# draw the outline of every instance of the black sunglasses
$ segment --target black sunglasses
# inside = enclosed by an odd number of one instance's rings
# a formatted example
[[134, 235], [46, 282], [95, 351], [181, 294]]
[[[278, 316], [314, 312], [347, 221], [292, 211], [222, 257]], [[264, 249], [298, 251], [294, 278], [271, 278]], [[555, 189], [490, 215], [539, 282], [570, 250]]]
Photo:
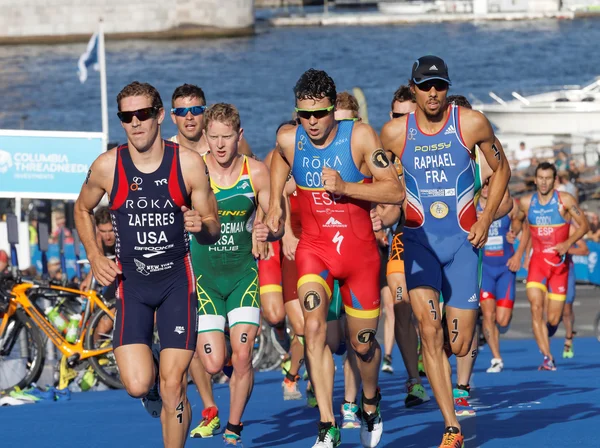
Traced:
[[398, 118], [399, 118], [408, 114], [404, 113], [392, 112], [391, 114], [393, 119]]
[[134, 116], [140, 121], [145, 121], [151, 118], [155, 118], [158, 113], [158, 109], [154, 107], [149, 107], [145, 108], [132, 111], [119, 111], [117, 114], [121, 122], [126, 123], [131, 123]]
[[191, 107], [185, 107], [172, 108], [171, 111], [174, 115], [181, 117], [186, 117], [189, 111], [193, 116], [197, 116], [203, 114], [206, 108], [206, 106], [193, 106]]
[[429, 80], [422, 83], [416, 85], [419, 90], [426, 92], [430, 91], [432, 87], [439, 92], [447, 91], [449, 86], [447, 82], [439, 79], [435, 79], [433, 80]]
[[327, 108], [313, 109], [314, 110], [295, 108], [298, 118], [306, 119], [310, 119], [311, 116], [313, 116], [317, 119], [323, 118], [330, 114], [333, 110], [335, 106], [331, 105], [333, 106], [325, 107]]

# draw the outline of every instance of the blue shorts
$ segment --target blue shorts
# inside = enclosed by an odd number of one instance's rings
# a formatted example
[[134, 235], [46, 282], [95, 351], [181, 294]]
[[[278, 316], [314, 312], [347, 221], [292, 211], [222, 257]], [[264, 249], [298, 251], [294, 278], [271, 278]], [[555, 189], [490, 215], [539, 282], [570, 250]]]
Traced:
[[515, 299], [516, 277], [516, 273], [509, 270], [507, 266], [503, 265], [489, 265], [483, 262], [482, 277], [482, 282], [480, 294], [480, 301], [496, 299], [496, 306], [513, 309]]
[[151, 272], [141, 273], [120, 267], [124, 273], [117, 277], [115, 325], [113, 335], [113, 348], [131, 344], [142, 344], [152, 347], [155, 321], [160, 341], [160, 349], [171, 348], [190, 350], [195, 350], [197, 335], [197, 312], [198, 300], [196, 295], [194, 277], [189, 256], [175, 264], [166, 272], [155, 273]]
[[569, 265], [568, 280], [567, 287], [567, 291], [566, 304], [573, 304], [575, 299], [576, 287], [576, 283], [574, 263], [571, 258]]
[[430, 287], [440, 292], [444, 299], [445, 305], [459, 309], [479, 309], [480, 271], [480, 251], [474, 248], [467, 239], [447, 263], [442, 264], [431, 248], [411, 239], [405, 238], [404, 242], [405, 266], [405, 273], [408, 291], [420, 287]]

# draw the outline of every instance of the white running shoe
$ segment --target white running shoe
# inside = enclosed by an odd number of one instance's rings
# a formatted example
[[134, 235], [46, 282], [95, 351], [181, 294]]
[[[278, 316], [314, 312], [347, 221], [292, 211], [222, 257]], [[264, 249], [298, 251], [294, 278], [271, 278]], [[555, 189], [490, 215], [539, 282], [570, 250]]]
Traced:
[[368, 413], [363, 410], [361, 414], [361, 422], [360, 435], [361, 443], [364, 448], [372, 448], [377, 447], [382, 436], [383, 428], [383, 422], [379, 410], [373, 414]]
[[488, 373], [498, 373], [502, 371], [504, 366], [503, 367], [503, 362], [501, 358], [493, 358], [491, 361], [491, 366], [485, 371]]

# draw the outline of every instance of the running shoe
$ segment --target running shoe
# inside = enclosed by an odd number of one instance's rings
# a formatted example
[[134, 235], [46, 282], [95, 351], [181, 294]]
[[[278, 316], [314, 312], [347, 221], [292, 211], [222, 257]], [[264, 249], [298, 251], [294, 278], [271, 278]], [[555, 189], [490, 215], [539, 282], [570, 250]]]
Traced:
[[504, 365], [503, 367], [503, 362], [501, 358], [493, 358], [491, 361], [491, 366], [485, 371], [488, 373], [498, 373], [502, 372]]
[[30, 403], [35, 403], [41, 400], [42, 399], [32, 394], [29, 394], [27, 390], [23, 390], [18, 387], [15, 387], [9, 394], [9, 396], [15, 399], [23, 401]]
[[456, 416], [470, 416], [475, 415], [475, 411], [468, 402], [466, 397], [462, 397], [460, 398], [455, 398], [455, 412]]
[[569, 359], [574, 357], [574, 353], [572, 343], [569, 345], [565, 344], [562, 356], [563, 358], [567, 358]]
[[31, 396], [38, 398], [38, 401], [51, 401], [51, 402], [55, 401], [55, 394], [52, 387], [49, 387], [45, 390], [43, 390], [39, 387], [35, 386], [23, 390], [23, 392]]
[[381, 395], [379, 389], [377, 391], [377, 405], [374, 413], [369, 413], [364, 410], [364, 393], [363, 396], [363, 403], [361, 403], [361, 427], [360, 438], [363, 447], [368, 448], [374, 448], [379, 444], [383, 430], [383, 424], [379, 404], [381, 400]]
[[439, 448], [464, 448], [464, 438], [459, 429], [455, 427], [447, 427], [444, 433], [442, 442], [439, 446]]
[[71, 399], [71, 392], [69, 388], [68, 387], [63, 389], [53, 388], [53, 393], [54, 391], [56, 401], [70, 401]]
[[309, 382], [309, 384], [306, 391], [307, 402], [307, 406], [311, 408], [316, 408], [318, 405], [314, 391], [311, 384]]
[[155, 364], [156, 372], [156, 376], [154, 384], [145, 397], [141, 399], [143, 406], [150, 415], [154, 418], [159, 418], [162, 410], [162, 399], [160, 395], [159, 388], [159, 354], [158, 349], [153, 349], [153, 356]]
[[418, 361], [418, 366], [419, 376], [422, 377], [426, 377], [426, 373], [423, 361], [423, 357], [422, 354], [419, 354]]
[[356, 429], [360, 428], [361, 424], [359, 416], [359, 406], [355, 403], [346, 403], [348, 402], [342, 404], [341, 409], [342, 418], [342, 422], [341, 429]]
[[471, 388], [470, 385], [459, 385], [457, 384], [456, 388], [453, 389], [453, 396], [455, 399], [460, 398], [469, 398], [470, 396], [470, 392]]
[[405, 407], [409, 408], [420, 405], [426, 402], [430, 401], [430, 398], [422, 385], [414, 380], [408, 380], [406, 384], [407, 395], [405, 399]]
[[224, 432], [223, 437], [224, 446], [235, 446], [239, 448], [243, 448], [242, 439], [241, 441], [241, 436], [234, 433], [225, 433]]
[[282, 383], [283, 397], [285, 401], [292, 400], [302, 400], [302, 394], [299, 389], [298, 382], [300, 378], [297, 374], [294, 380], [290, 380], [286, 375]]
[[556, 366], [554, 360], [551, 360], [549, 357], [545, 356], [542, 364], [537, 370], [556, 371]]
[[218, 414], [218, 409], [214, 406], [207, 408], [202, 411], [202, 420], [199, 425], [190, 432], [190, 437], [195, 438], [208, 438], [212, 437], [219, 432], [220, 428], [220, 420]]
[[391, 355], [385, 355], [383, 361], [381, 369], [381, 371], [386, 373], [393, 374], [394, 370], [392, 366], [392, 359]]
[[322, 423], [324, 422], [318, 422], [318, 436], [316, 441], [312, 448], [334, 448], [338, 447], [341, 443], [341, 438], [340, 429], [335, 425], [330, 422]]
[[5, 406], [14, 406], [27, 404], [31, 404], [34, 402], [32, 401], [16, 398], [9, 396], [2, 396], [0, 399], [0, 407]]

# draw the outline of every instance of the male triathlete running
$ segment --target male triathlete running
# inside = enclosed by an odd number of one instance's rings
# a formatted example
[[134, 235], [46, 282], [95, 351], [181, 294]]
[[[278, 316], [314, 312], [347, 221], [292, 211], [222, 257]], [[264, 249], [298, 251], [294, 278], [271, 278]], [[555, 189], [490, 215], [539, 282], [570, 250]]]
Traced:
[[[485, 244], [489, 227], [500, 204], [510, 176], [510, 170], [501, 148], [496, 145], [493, 130], [487, 119], [478, 112], [448, 104], [446, 98], [450, 82], [447, 66], [443, 60], [434, 56], [423, 56], [414, 63], [410, 82], [411, 90], [417, 105], [416, 112], [387, 122], [382, 131], [382, 141], [386, 150], [390, 150], [402, 160], [407, 196], [404, 242], [407, 286], [413, 310], [418, 320], [427, 375], [443, 415], [446, 429], [440, 447], [461, 447], [464, 439], [455, 414], [449, 363], [444, 351], [444, 331], [439, 303], [440, 292], [443, 296], [449, 328], [451, 350], [458, 356], [468, 356], [475, 327], [479, 302], [479, 249]], [[476, 178], [474, 150], [477, 144], [493, 170], [487, 207], [478, 219], [475, 208]]]
[[[502, 371], [504, 366], [499, 347], [499, 334], [504, 334], [508, 329], [511, 320], [515, 298], [516, 280], [516, 273], [520, 268], [528, 237], [529, 230], [527, 225], [522, 225], [522, 219], [518, 219], [518, 215], [522, 212], [518, 206], [514, 206], [510, 213], [494, 221], [491, 225], [487, 241], [483, 249], [482, 280], [480, 298], [480, 305], [483, 316], [483, 333], [493, 355], [491, 366], [487, 369], [487, 373], [497, 373]], [[482, 212], [486, 207], [488, 192], [488, 184], [486, 180], [481, 192], [478, 203], [478, 213]], [[517, 251], [513, 249], [514, 236], [519, 234], [523, 230]]]
[[[420, 362], [418, 352], [418, 336], [412, 317], [412, 309], [406, 285], [404, 255], [403, 235], [405, 220], [405, 213], [401, 209], [401, 214], [395, 228], [386, 269], [387, 280], [394, 302], [393, 308], [394, 312], [394, 331], [396, 341], [401, 353], [408, 376], [405, 386], [406, 392], [405, 407], [413, 407], [427, 402], [431, 399], [426, 392], [420, 380], [420, 371], [424, 371], [424, 367], [419, 368]], [[390, 120], [396, 119], [416, 111], [416, 104], [409, 87], [402, 84], [394, 93], [391, 105]], [[394, 155], [394, 163], [399, 178], [403, 182], [403, 170], [399, 158]], [[389, 210], [390, 206], [382, 206]], [[384, 367], [386, 362], [384, 357]]]
[[221, 371], [226, 361], [226, 339], [224, 334], [225, 324], [229, 324], [229, 337], [232, 351], [231, 360], [233, 371], [230, 382], [230, 416], [223, 437], [226, 445], [241, 445], [242, 415], [251, 393], [253, 384], [252, 352], [260, 321], [260, 304], [258, 286], [258, 273], [252, 249], [252, 236], [253, 226], [258, 241], [266, 241], [269, 229], [253, 216], [259, 205], [265, 212], [269, 203], [269, 171], [263, 163], [238, 153], [238, 145], [243, 134], [238, 111], [234, 105], [219, 103], [206, 109], [204, 120], [204, 134], [210, 149], [204, 158], [210, 177], [211, 186], [217, 199], [221, 224], [221, 238], [211, 246], [192, 244], [192, 253], [198, 300], [198, 334], [197, 351], [200, 359], [194, 358], [191, 363], [202, 363], [195, 367], [204, 367], [208, 373], [215, 374]]
[[[562, 320], [565, 327], [566, 334], [562, 358], [574, 358], [573, 343], [573, 338], [575, 335], [574, 326], [575, 318], [573, 306], [576, 295], [576, 288], [575, 265], [572, 257], [569, 261], [569, 268], [568, 281], [567, 296], [563, 313]], [[584, 239], [580, 239], [568, 251], [568, 255], [584, 256], [588, 255], [590, 251]], [[576, 224], [572, 222], [570, 228], [570, 235], [572, 235], [576, 228]]]
[[309, 372], [313, 383], [320, 413], [319, 434], [314, 447], [337, 447], [341, 442], [332, 406], [332, 399], [334, 367], [331, 352], [326, 345], [326, 320], [334, 279], [338, 279], [346, 313], [352, 348], [356, 352], [363, 385], [361, 441], [364, 446], [376, 446], [380, 440], [383, 426], [379, 410], [380, 395], [377, 385], [381, 352], [375, 337], [379, 313], [379, 255], [373, 232], [370, 214], [371, 202], [402, 203], [404, 192], [374, 130], [364, 123], [349, 121], [336, 122], [334, 118], [336, 91], [334, 82], [325, 72], [311, 69], [301, 76], [295, 87], [296, 111], [302, 126], [285, 126], [279, 131], [277, 141], [281, 152], [274, 154], [271, 166], [271, 186], [272, 196], [267, 223], [273, 232], [279, 231], [283, 211], [279, 203], [290, 168], [297, 185], [298, 200], [301, 213], [302, 233], [296, 254], [298, 273], [298, 291], [305, 318], [305, 338]]
[[[550, 351], [549, 338], [555, 333], [560, 321], [568, 291], [569, 249], [588, 232], [589, 226], [586, 217], [581, 211], [575, 198], [566, 192], [559, 192], [554, 189], [557, 171], [553, 163], [543, 162], [536, 167], [535, 176], [536, 192], [522, 198], [519, 205], [524, 214], [519, 218], [528, 220], [533, 251], [530, 258], [526, 289], [531, 308], [533, 330], [537, 344], [544, 358], [539, 370], [556, 370], [554, 359]], [[572, 219], [578, 227], [570, 234], [569, 224]]]
[[[160, 126], [164, 119], [164, 109], [159, 93], [149, 84], [132, 82], [117, 95], [118, 115], [127, 136], [127, 143], [98, 157], [88, 173], [75, 207], [76, 226], [87, 253], [94, 275], [101, 284], [108, 285], [117, 278], [117, 309], [113, 339], [114, 352], [122, 381], [129, 395], [143, 399], [144, 406], [153, 417], [160, 416], [163, 429], [163, 442], [166, 447], [184, 447], [191, 417], [191, 409], [186, 396], [187, 370], [196, 345], [196, 315], [197, 303], [190, 257], [188, 231], [199, 243], [210, 244], [218, 240], [220, 231], [216, 203], [205, 172], [206, 166], [198, 154], [161, 139]], [[116, 240], [116, 263], [105, 257], [95, 239], [92, 212], [106, 192], [110, 195], [110, 206]], [[155, 314], [160, 340], [160, 368], [153, 359], [152, 343]], [[160, 397], [157, 389], [160, 377]]]
[[[195, 151], [202, 155], [209, 151], [209, 144], [203, 136], [204, 125], [203, 120], [204, 112], [207, 108], [205, 95], [202, 89], [196, 85], [188, 84], [183, 84], [175, 89], [172, 95], [171, 119], [178, 129], [178, 133], [168, 140], [177, 143], [181, 146]], [[245, 138], [242, 138], [238, 149], [239, 153], [250, 157], [254, 156]]]

